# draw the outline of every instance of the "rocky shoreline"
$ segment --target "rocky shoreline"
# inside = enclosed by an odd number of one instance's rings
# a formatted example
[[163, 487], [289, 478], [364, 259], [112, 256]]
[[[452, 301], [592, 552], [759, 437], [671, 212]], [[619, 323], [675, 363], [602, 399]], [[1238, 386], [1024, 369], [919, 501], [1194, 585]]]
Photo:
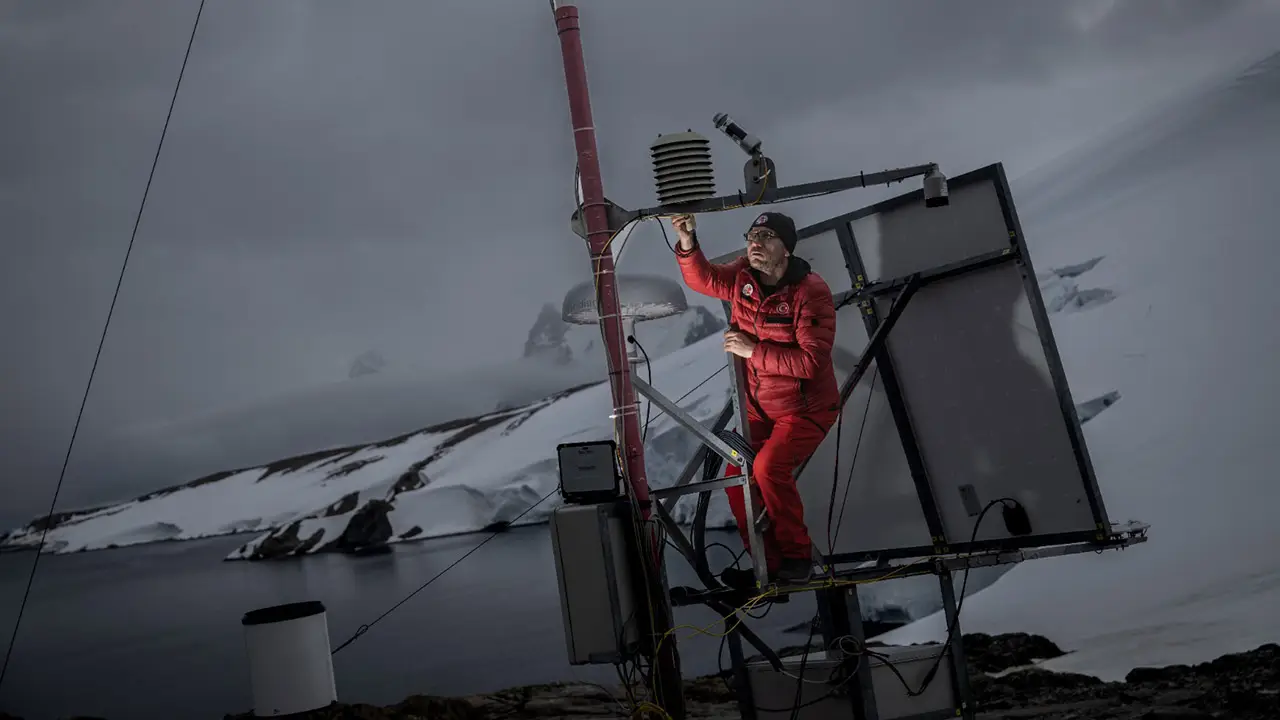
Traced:
[[[1280, 645], [1266, 644], [1248, 652], [1228, 655], [1200, 665], [1134, 669], [1123, 682], [1104, 682], [1090, 676], [1052, 672], [1028, 666], [1064, 653], [1045, 637], [1023, 634], [989, 635], [971, 634], [963, 638], [974, 690], [983, 720], [1190, 720], [1214, 718], [1229, 720], [1280, 720]], [[416, 695], [390, 707], [346, 703], [310, 714], [306, 720], [526, 720], [618, 718], [631, 715], [621, 689], [576, 683], [515, 688], [487, 695], [453, 698]], [[710, 676], [685, 682], [689, 720], [732, 720], [740, 717], [729, 678]], [[253, 720], [252, 713], [226, 715], [224, 720]], [[20, 720], [0, 712], [0, 720]], [[104, 720], [84, 717], [71, 720]]]

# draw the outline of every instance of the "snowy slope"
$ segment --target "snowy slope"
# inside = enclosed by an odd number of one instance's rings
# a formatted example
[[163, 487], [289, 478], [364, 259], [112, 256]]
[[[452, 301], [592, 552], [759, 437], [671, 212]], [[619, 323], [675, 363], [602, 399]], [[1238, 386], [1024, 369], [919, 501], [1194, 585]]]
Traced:
[[[1274, 289], [1275, 267], [1280, 261], [1280, 208], [1274, 184], [1275, 162], [1280, 152], [1280, 56], [1276, 54], [1229, 81], [1189, 97], [1148, 125], [1136, 124], [1093, 149], [1093, 167], [1073, 156], [1058, 186], [1046, 180], [1035, 187], [1048, 198], [1074, 198], [1071, 203], [1024, 201], [1014, 184], [1029, 242], [1041, 265], [1076, 261], [1083, 256], [1106, 256], [1091, 276], [1116, 293], [1103, 310], [1060, 317], [1054, 325], [1072, 388], [1106, 383], [1122, 391], [1124, 400], [1087, 427], [1085, 432], [1112, 520], [1140, 519], [1153, 525], [1151, 542], [1129, 551], [1038, 561], [1019, 566], [962, 605], [963, 632], [1027, 631], [1046, 635], [1073, 652], [1045, 666], [1117, 679], [1134, 666], [1197, 662], [1280, 639], [1280, 535], [1275, 418], [1280, 415], [1280, 294]], [[944, 620], [935, 615], [879, 638], [895, 644], [941, 639]]]
[[[557, 443], [609, 438], [611, 404], [608, 386], [598, 384], [566, 391], [527, 406], [447, 423], [378, 443], [323, 451], [284, 460], [256, 468], [214, 475], [115, 505], [58, 515], [47, 539], [46, 552], [68, 552], [165, 540], [178, 540], [257, 530], [276, 530], [246, 546], [236, 557], [250, 557], [264, 548], [274, 554], [315, 551], [336, 540], [359, 509], [372, 500], [392, 501], [393, 541], [475, 531], [493, 523], [510, 519], [555, 487], [557, 476], [554, 454]], [[714, 337], [654, 362], [653, 385], [677, 399], [725, 366], [724, 356]], [[647, 455], [651, 485], [668, 485], [696, 448], [694, 438], [665, 415], [654, 415], [648, 432]], [[728, 373], [721, 372], [680, 402], [698, 419], [710, 421], [728, 398]], [[43, 525], [38, 521], [0, 537], [0, 548], [37, 547]], [[712, 506], [712, 522], [727, 522], [727, 508], [719, 498]], [[525, 520], [542, 520], [555, 504], [550, 500]], [[285, 548], [285, 539], [300, 534], [301, 540]]]

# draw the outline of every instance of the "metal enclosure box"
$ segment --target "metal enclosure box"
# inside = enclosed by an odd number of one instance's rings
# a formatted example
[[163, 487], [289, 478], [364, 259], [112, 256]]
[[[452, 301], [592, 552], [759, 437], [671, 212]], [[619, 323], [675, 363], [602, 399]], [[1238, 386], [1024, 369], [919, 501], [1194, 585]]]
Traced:
[[604, 441], [567, 443], [557, 446], [557, 454], [560, 484], [560, 493], [567, 502], [601, 503], [617, 499], [620, 495], [619, 476], [616, 465], [617, 446], [612, 440]]
[[627, 519], [617, 502], [587, 505], [565, 505], [553, 511], [550, 523], [551, 536], [569, 661], [570, 665], [619, 663], [631, 654], [639, 639], [639, 618], [635, 617], [633, 586], [627, 548]]
[[[942, 649], [941, 645], [905, 647], [874, 647], [869, 649], [888, 658], [889, 662], [867, 655], [861, 659], [870, 669], [870, 689], [874, 691], [875, 720], [932, 720], [959, 716], [950, 653], [944, 657], [933, 679], [922, 694], [912, 697], [893, 669], [901, 674], [912, 691], [917, 691]], [[786, 720], [791, 717], [800, 685], [800, 705], [812, 704], [799, 709], [797, 717], [806, 720], [851, 720], [857, 717], [849, 692], [862, 679], [854, 677], [838, 689], [826, 684], [840, 664], [839, 657], [814, 650], [804, 663], [804, 682], [799, 681], [802, 659], [799, 655], [782, 658], [784, 670], [796, 678], [777, 672], [765, 661], [754, 662], [748, 666], [753, 702], [758, 720]]]
[[864, 660], [869, 662], [877, 712], [880, 720], [897, 720], [959, 717], [959, 703], [956, 692], [951, 653], [949, 647], [932, 680], [922, 694], [912, 697], [904, 684], [892, 670], [896, 668], [912, 692], [919, 690], [927, 674], [943, 651], [943, 644], [899, 647], [877, 646], [869, 649], [887, 658], [888, 662], [880, 658], [867, 656]]
[[[747, 664], [752, 702], [758, 720], [788, 720], [793, 716], [792, 707], [802, 705], [795, 716], [802, 720], [854, 720], [853, 708], [846, 685], [837, 689], [825, 683], [838, 669], [840, 658], [823, 652], [812, 651], [803, 662], [804, 672], [800, 674], [802, 656], [781, 657], [785, 672], [804, 678], [805, 682], [778, 672], [766, 660]], [[797, 686], [801, 694], [797, 703]], [[855, 677], [850, 683], [858, 682]]]

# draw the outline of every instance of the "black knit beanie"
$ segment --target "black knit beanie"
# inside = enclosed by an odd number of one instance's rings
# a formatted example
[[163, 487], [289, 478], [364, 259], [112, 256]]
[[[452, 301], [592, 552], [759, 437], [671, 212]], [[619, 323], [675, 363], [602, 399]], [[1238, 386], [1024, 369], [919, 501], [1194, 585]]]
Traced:
[[797, 231], [794, 221], [787, 215], [777, 212], [766, 212], [759, 215], [752, 224], [752, 228], [764, 227], [771, 230], [778, 235], [789, 253], [793, 253], [797, 243]]

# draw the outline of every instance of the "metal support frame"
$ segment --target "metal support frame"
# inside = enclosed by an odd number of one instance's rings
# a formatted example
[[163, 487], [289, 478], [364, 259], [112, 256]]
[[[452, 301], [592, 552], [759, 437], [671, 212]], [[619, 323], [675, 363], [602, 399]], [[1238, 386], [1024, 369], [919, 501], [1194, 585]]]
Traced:
[[[778, 593], [816, 592], [827, 647], [841, 636], [863, 640], [855, 585], [932, 573], [939, 579], [944, 612], [952, 639], [947, 648], [951, 661], [950, 679], [958, 704], [954, 715], [971, 720], [977, 712], [966, 666], [959, 622], [960, 605], [952, 580], [954, 572], [1058, 556], [1126, 548], [1146, 541], [1147, 524], [1110, 525], [1103, 511], [1096, 479], [1083, 442], [1053, 337], [1040, 333], [1076, 456], [1086, 482], [1086, 493], [1097, 524], [1096, 532], [1076, 532], [984, 541], [950, 542], [937, 506], [886, 340], [915, 291], [929, 284], [1014, 261], [1021, 269], [1033, 313], [1039, 326], [1048, 326], [1048, 318], [1024, 244], [1002, 167], [997, 164], [957, 178], [952, 182], [994, 180], [1009, 232], [1008, 247], [894, 279], [869, 282], [849, 221], [903, 202], [921, 202], [922, 190], [799, 231], [802, 239], [835, 229], [853, 284], [853, 290], [836, 298], [838, 306], [858, 303], [870, 340], [842, 388], [842, 405], [875, 360], [933, 541], [929, 546], [830, 555], [823, 559], [832, 572], [808, 585], [778, 587]], [[729, 634], [730, 655], [739, 686], [739, 704], [744, 720], [755, 720], [756, 714], [741, 646], [745, 626]], [[878, 720], [868, 663], [861, 663], [849, 691], [855, 719]], [[743, 601], [742, 590], [718, 587], [702, 592], [685, 587], [676, 606], [706, 604], [720, 609]], [[745, 418], [741, 363], [734, 362], [736, 403], [740, 418]], [[769, 203], [804, 195], [795, 187], [764, 192]], [[686, 213], [720, 209], [729, 200], [718, 198], [680, 209]], [[823, 187], [797, 186], [807, 192], [838, 191], [847, 179]], [[877, 304], [890, 295], [897, 295], [887, 312], [881, 313]], [[662, 214], [667, 211], [655, 208], [634, 214], [641, 217]], [[863, 562], [861, 567], [837, 569], [836, 565]], [[692, 462], [685, 475], [690, 478], [696, 468]], [[704, 483], [699, 491], [711, 490], [712, 484]]]
[[[1110, 550], [1119, 550], [1146, 542], [1149, 524], [1132, 522], [1114, 527], [1105, 541], [1089, 540], [1030, 548], [991, 549], [960, 553], [955, 552], [923, 557], [886, 559], [872, 566], [836, 570], [832, 573], [825, 574], [804, 585], [777, 587], [778, 594], [809, 592], [834, 587], [846, 587], [888, 580], [933, 574], [946, 570], [953, 573], [976, 568], [1015, 564], [1031, 560]], [[679, 601], [672, 601], [676, 607], [700, 604], [710, 601], [732, 601], [740, 596], [740, 591], [728, 588], [719, 588], [713, 590], [682, 593]]]
[[[967, 669], [959, 621], [961, 598], [957, 598], [952, 580], [955, 573], [983, 567], [1015, 564], [1030, 560], [1109, 550], [1121, 550], [1147, 541], [1148, 525], [1141, 523], [1130, 523], [1115, 528], [1105, 541], [1090, 541], [1029, 549], [1004, 551], [994, 550], [944, 556], [838, 571], [804, 586], [778, 588], [783, 593], [813, 592], [817, 594], [820, 621], [823, 627], [824, 645], [829, 648], [841, 638], [852, 638], [865, 647], [856, 590], [858, 586], [886, 580], [932, 574], [938, 577], [947, 627], [952, 640], [947, 648], [951, 661], [951, 675], [946, 680], [952, 683], [958, 705], [950, 716], [973, 720], [977, 709]], [[860, 662], [848, 691], [854, 720], [879, 720], [868, 662]], [[732, 670], [737, 681], [739, 706], [744, 720], [756, 720], [755, 703], [740, 642], [736, 637], [741, 628], [728, 637]], [[701, 594], [686, 592], [677, 606], [699, 604], [722, 608], [740, 598], [740, 591], [725, 588]]]
[[[877, 559], [921, 557], [956, 550], [1008, 549], [1107, 539], [1110, 524], [1100, 501], [1101, 494], [1083, 437], [1057, 348], [1051, 334], [1039, 333], [1075, 458], [1084, 482], [1086, 496], [1095, 521], [1094, 530], [981, 541], [967, 539], [954, 541], [948, 535], [934, 497], [928, 471], [916, 438], [915, 430], [894, 362], [882, 344], [877, 361], [882, 388], [901, 441], [931, 539], [928, 546], [833, 554], [824, 559], [829, 563], [854, 563]], [[850, 223], [867, 216], [923, 201], [924, 191], [915, 191], [801, 229], [798, 234], [801, 240], [834, 231], [844, 256], [854, 291], [841, 303], [858, 302], [863, 309], [861, 315], [869, 336], [874, 337], [893, 310], [882, 314], [876, 304], [888, 294], [902, 291], [913, 281], [920, 287], [1010, 262], [1016, 263], [1022, 273], [1025, 292], [1038, 327], [1049, 327], [1049, 322], [1002, 165], [997, 163], [957, 176], [950, 181], [953, 190], [971, 183], [993, 183], [1008, 234], [1006, 247], [896, 278], [870, 282]]]
[[[868, 284], [849, 221], [906, 202], [922, 202], [928, 207], [947, 203], [945, 180], [933, 163], [778, 188], [771, 160], [753, 157], [771, 170], [764, 182], [748, 183], [747, 191], [693, 202], [628, 211], [609, 201], [603, 192], [581, 44], [577, 7], [571, 2], [556, 0], [551, 3], [559, 33], [583, 197], [571, 221], [572, 230], [588, 241], [599, 288], [600, 317], [608, 358], [614, 413], [621, 420], [622, 456], [641, 518], [647, 520], [652, 510], [675, 538], [676, 545], [691, 561], [698, 551], [679, 530], [669, 511], [679, 496], [735, 485], [743, 486], [749, 544], [758, 585], [768, 584], [762, 537], [755, 528], [750, 463], [717, 435], [728, 420], [728, 407], [717, 420], [718, 430], [709, 430], [647, 384], [632, 376], [621, 343], [617, 292], [608, 240], [627, 223], [664, 215], [711, 212], [776, 203], [925, 176], [925, 189], [801, 230], [801, 239], [835, 227], [871, 341], [841, 393], [845, 401], [872, 361], [876, 361], [932, 538], [932, 547], [902, 549], [843, 558], [835, 554], [824, 559], [832, 571], [826, 579], [809, 586], [780, 588], [782, 592], [818, 591], [828, 644], [848, 635], [862, 636], [855, 589], [841, 588], [840, 583], [867, 582], [927, 572], [938, 574], [943, 587], [943, 602], [953, 634], [958, 632], [958, 607], [949, 576], [956, 564], [976, 568], [975, 554], [984, 553], [992, 565], [1054, 555], [1047, 536], [969, 544], [967, 558], [942, 558], [951, 550], [891, 358], [883, 345], [903, 306], [920, 285], [1010, 259], [1018, 259], [1036, 323], [1047, 326], [1047, 318], [1002, 167], [997, 164], [964, 176], [969, 180], [994, 180], [1009, 234], [1009, 248], [991, 256], [970, 259], [954, 267], [934, 269], [884, 283]], [[651, 506], [633, 387], [697, 436], [703, 445], [674, 487], [653, 494], [659, 499]], [[1108, 523], [1053, 337], [1040, 333], [1076, 459], [1086, 478], [1086, 492], [1097, 526], [1085, 543], [1078, 532], [1063, 534], [1056, 555], [1126, 546], [1145, 541], [1145, 529], [1115, 531]], [[654, 690], [665, 711], [675, 720], [683, 719], [685, 712], [676, 643], [672, 641], [655, 661]], [[655, 637], [671, 626], [670, 607], [679, 603], [669, 589], [652, 534], [634, 538], [638, 558], [655, 549], [656, 567], [644, 565], [643, 572], [656, 574], [664, 597], [652, 598], [659, 605], [648, 629]], [[690, 482], [709, 449], [742, 469], [742, 475], [725, 481]], [[772, 652], [743, 626], [729, 634], [730, 654], [744, 694], [750, 694], [740, 640], [747, 639], [768, 655]], [[854, 716], [866, 720], [878, 720], [868, 670], [860, 662]], [[706, 593], [682, 592], [684, 603], [701, 602], [728, 619], [737, 612], [718, 601], [718, 595], [741, 594], [741, 590], [708, 586]], [[972, 703], [959, 642], [952, 648], [953, 679], [965, 718], [972, 715]], [[743, 437], [750, 443], [742, 361], [731, 356], [736, 393], [734, 401]], [[899, 565], [884, 576], [890, 557], [925, 557], [934, 558], [925, 570], [913, 570], [918, 563]], [[879, 316], [875, 298], [894, 289], [902, 291], [884, 319]], [[839, 571], [834, 562], [876, 558], [878, 567]], [[754, 720], [753, 702], [741, 696], [744, 719]]]
[[684, 203], [657, 206], [634, 211], [617, 213], [618, 220], [626, 222], [675, 214], [692, 214], [722, 211], [748, 206], [759, 206], [824, 195], [860, 188], [882, 185], [889, 185], [915, 177], [925, 176], [938, 170], [937, 164], [929, 163], [908, 167], [881, 171], [778, 188], [767, 187], [755, 195], [743, 192]]
[[[853, 219], [911, 202], [925, 201], [923, 189], [800, 230], [800, 239], [835, 230], [854, 288], [836, 299], [839, 307], [857, 302], [870, 339], [841, 390], [842, 406], [875, 360], [931, 537], [931, 546], [832, 554], [823, 558], [831, 573], [807, 585], [777, 587], [778, 593], [816, 592], [827, 647], [841, 638], [863, 639], [855, 585], [931, 573], [940, 579], [944, 610], [955, 641], [950, 646], [958, 716], [973, 718], [974, 706], [959, 635], [959, 607], [951, 577], [957, 571], [1091, 551], [1125, 548], [1146, 541], [1146, 525], [1136, 523], [1114, 528], [1108, 523], [1053, 337], [1040, 333], [1077, 462], [1085, 477], [1087, 494], [1097, 530], [965, 543], [949, 542], [886, 340], [914, 292], [925, 285], [1013, 260], [1019, 264], [1037, 325], [1046, 326], [1048, 321], [1002, 167], [998, 163], [952, 180], [954, 185], [983, 180], [994, 182], [1009, 233], [1009, 247], [902, 277], [869, 283], [850, 224]], [[681, 553], [698, 569], [697, 554], [703, 550], [688, 540], [669, 512], [681, 496], [742, 485], [748, 524], [749, 547], [760, 588], [768, 584], [762, 537], [755, 528], [750, 463], [719, 436], [736, 410], [741, 434], [749, 444], [743, 363], [730, 355], [735, 395], [709, 429], [638, 377], [631, 380], [637, 391], [697, 436], [701, 444], [673, 486], [652, 492], [654, 510]], [[712, 212], [830, 194], [856, 188], [887, 184], [938, 172], [935, 163], [780, 188], [766, 183], [753, 198], [742, 192], [693, 202], [628, 211], [603, 198], [597, 201], [609, 230], [614, 233], [630, 222], [674, 214]], [[671, 594], [672, 606], [703, 604], [717, 611], [734, 627], [726, 637], [740, 689], [740, 709], [745, 720], [756, 720], [741, 642], [747, 639], [778, 667], [778, 657], [745, 626], [732, 622], [743, 592], [702, 578], [708, 589], [678, 588]], [[858, 677], [850, 689], [855, 719], [878, 720], [868, 663], [859, 663]], [[711, 451], [743, 470], [738, 477], [698, 481], [692, 480]], [[572, 220], [575, 233], [588, 237], [584, 213], [579, 210]], [[883, 317], [876, 304], [890, 293], [898, 296]], [[837, 564], [876, 562], [874, 567], [838, 568]]]
[[[690, 486], [694, 476], [703, 465], [709, 452], [707, 445], [701, 444], [687, 463], [675, 482], [670, 488], [654, 491], [654, 495], [661, 498], [661, 503], [667, 510], [671, 509], [681, 496], [695, 491], [676, 491], [675, 489]], [[732, 401], [727, 401], [723, 409], [711, 426], [712, 433], [717, 433], [726, 428], [734, 413], [734, 407]]]
[[[768, 572], [762, 533], [756, 528], [757, 510], [751, 487], [751, 477], [754, 469], [746, 466], [742, 467], [744, 516], [749, 553], [752, 558], [757, 587], [763, 588], [769, 585]], [[746, 374], [744, 360], [730, 354], [729, 358], [733, 375], [734, 403], [737, 416], [739, 420], [739, 432], [748, 444], [752, 443], [747, 413]]]
[[953, 693], [958, 703], [958, 714], [965, 720], [973, 720], [975, 711], [975, 699], [972, 692], [960, 626], [959, 609], [951, 570], [943, 568], [936, 574], [939, 580], [944, 613], [949, 641], [947, 645], [951, 658]]
[[[745, 512], [748, 528], [749, 548], [758, 587], [768, 586], [768, 572], [764, 556], [763, 539], [755, 528], [756, 512], [750, 488], [752, 470], [745, 457], [719, 438], [716, 429], [709, 429], [643, 380], [634, 377], [633, 382], [638, 392], [698, 438], [704, 446], [686, 466], [685, 475], [673, 486], [652, 492], [652, 496], [662, 501], [674, 500], [680, 496], [736, 486], [743, 486]], [[718, 454], [726, 461], [743, 469], [738, 476], [707, 481], [690, 482], [707, 449]], [[734, 402], [740, 418], [744, 418], [740, 362], [733, 362], [734, 384], [739, 396]], [[748, 427], [742, 422], [740, 432], [749, 443]], [[661, 515], [669, 518], [669, 505], [663, 505]], [[719, 417], [727, 423], [729, 415], [727, 407]], [[693, 553], [693, 548], [680, 533], [682, 543]], [[679, 531], [671, 521], [669, 530]]]
[[[740, 467], [746, 464], [745, 458], [721, 439], [711, 430], [693, 418], [679, 406], [659, 392], [646, 382], [634, 377], [633, 382], [639, 393], [656, 405], [678, 423], [695, 434], [702, 443], [727, 461]], [[679, 494], [685, 494], [698, 491], [685, 485]]]
[[[855, 587], [843, 588], [825, 588], [815, 593], [819, 619], [822, 627], [824, 646], [828, 651], [837, 650], [843, 655], [840, 645], [842, 639], [850, 638], [859, 649], [865, 644], [860, 605]], [[878, 715], [870, 665], [858, 658], [854, 676], [844, 688], [851, 703], [852, 720], [878, 720]]]
[[[935, 551], [946, 548], [946, 534], [941, 515], [936, 504], [925, 464], [916, 439], [894, 364], [882, 341], [877, 348], [876, 360], [883, 390], [897, 429]], [[893, 328], [890, 319], [897, 321], [892, 309], [883, 320], [876, 307], [875, 296], [898, 286], [917, 288], [945, 276], [937, 269], [884, 283], [874, 288], [865, 285], [866, 270], [848, 224], [844, 223], [838, 228], [837, 237], [845, 254], [859, 302], [860, 314], [869, 335], [873, 338], [881, 337], [883, 327]], [[828, 563], [840, 562], [837, 552], [827, 558]], [[842, 396], [842, 404], [848, 397]], [[883, 333], [887, 341], [887, 330]]]

